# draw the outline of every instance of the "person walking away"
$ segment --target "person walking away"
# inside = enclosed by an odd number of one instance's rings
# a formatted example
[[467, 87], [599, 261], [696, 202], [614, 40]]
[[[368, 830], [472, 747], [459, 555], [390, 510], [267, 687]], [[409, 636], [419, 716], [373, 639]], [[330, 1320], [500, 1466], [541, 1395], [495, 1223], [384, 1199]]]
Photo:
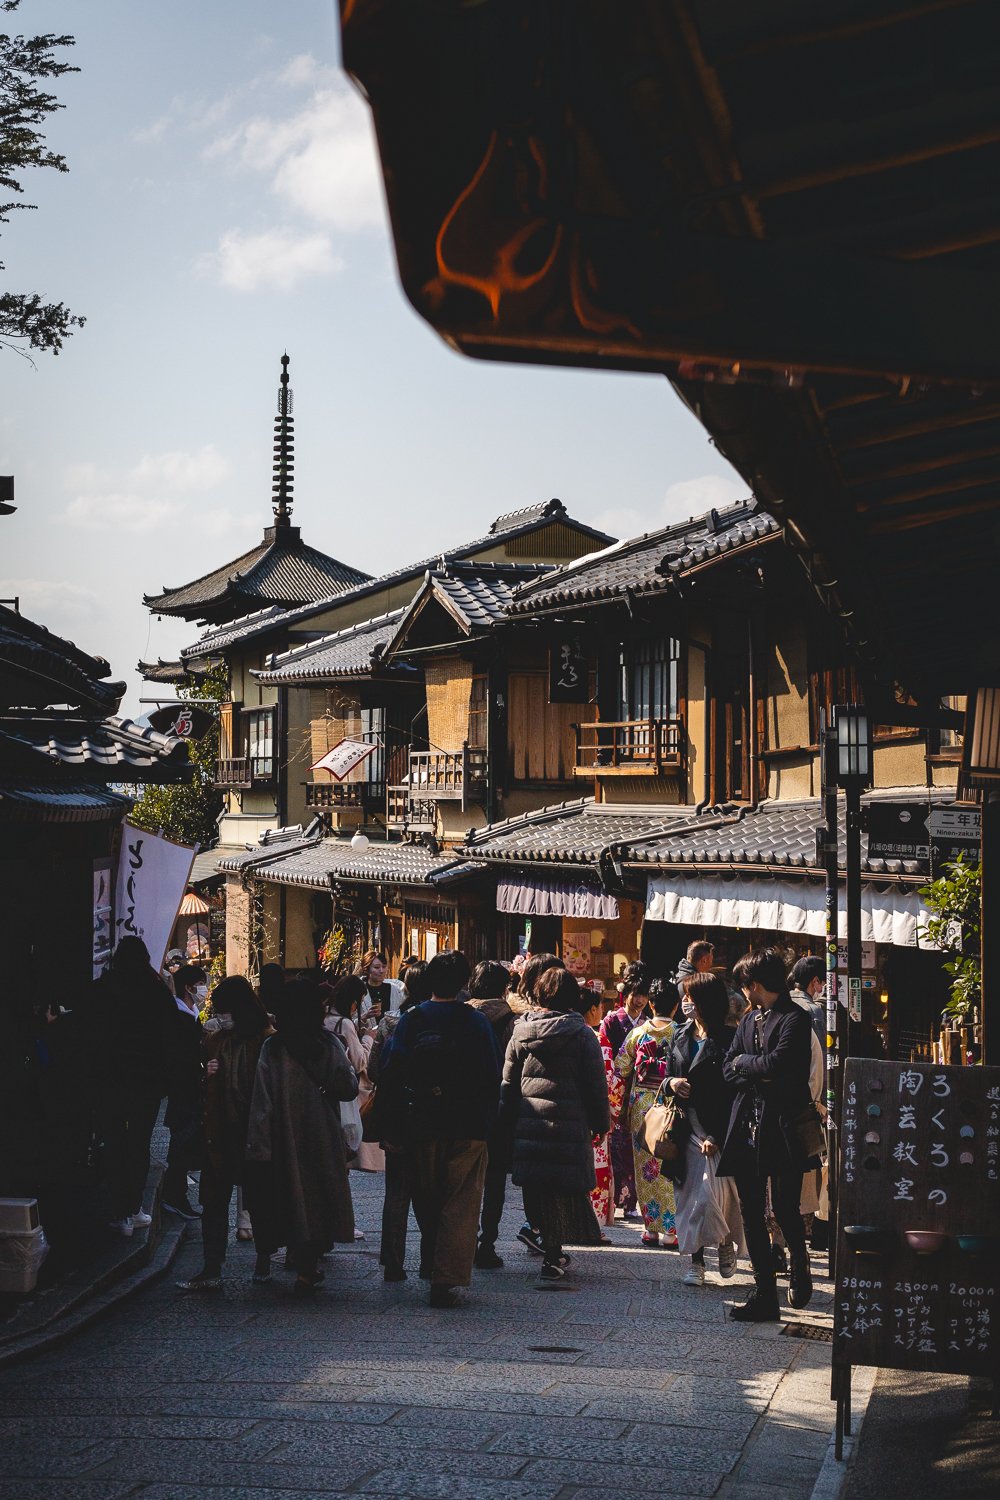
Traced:
[[[825, 962], [818, 957], [808, 956], [797, 961], [788, 977], [789, 997], [809, 1015], [813, 1028], [810, 1071], [810, 1092], [813, 1103], [821, 1120], [826, 1119], [826, 1052]], [[822, 1204], [828, 1202], [826, 1195], [826, 1169], [824, 1164], [808, 1168], [803, 1175], [800, 1208], [807, 1239], [814, 1234], [816, 1216]], [[767, 1223], [772, 1243], [772, 1260], [779, 1274], [787, 1273], [787, 1256], [782, 1233], [769, 1204]], [[827, 1248], [822, 1228], [817, 1237], [824, 1242], [814, 1248]]]
[[662, 1170], [663, 1164], [647, 1149], [643, 1133], [645, 1117], [654, 1103], [667, 1071], [667, 1062], [676, 1027], [671, 1017], [678, 1004], [674, 984], [656, 979], [649, 987], [649, 1002], [653, 1015], [630, 1032], [615, 1060], [614, 1071], [628, 1091], [626, 1116], [633, 1156], [633, 1170], [644, 1227], [641, 1243], [647, 1247], [663, 1246], [676, 1249], [674, 1185]]
[[[230, 1203], [234, 1188], [242, 1186], [246, 1172], [246, 1147], [251, 1101], [260, 1051], [266, 1038], [274, 1033], [268, 1015], [248, 981], [239, 975], [222, 979], [212, 993], [211, 1004], [216, 1026], [205, 1035], [202, 1045], [205, 1076], [203, 1112], [204, 1128], [204, 1150], [199, 1192], [202, 1209], [203, 1266], [196, 1275], [179, 1285], [181, 1290], [193, 1292], [217, 1292], [222, 1290], [222, 1269], [226, 1258]], [[263, 1282], [270, 1280], [270, 1254], [259, 1249], [253, 1280]], [[253, 1214], [247, 1209], [252, 1236]]]
[[752, 1008], [740, 1023], [723, 1066], [724, 1076], [736, 1089], [726, 1140], [716, 1169], [718, 1177], [732, 1176], [739, 1196], [745, 1236], [756, 1284], [745, 1304], [729, 1309], [732, 1320], [753, 1322], [780, 1321], [775, 1275], [765, 1219], [766, 1188], [770, 1178], [773, 1211], [791, 1254], [787, 1303], [795, 1309], [807, 1306], [812, 1294], [812, 1281], [799, 1203], [803, 1173], [810, 1162], [795, 1128], [811, 1107], [810, 1076], [812, 1026], [809, 1017], [791, 998], [786, 988], [784, 960], [779, 951], [764, 949], [747, 955], [738, 966]]
[[[372, 1022], [376, 1024], [381, 1015], [399, 1011], [405, 997], [404, 987], [400, 981], [389, 977], [386, 954], [371, 949], [363, 955], [356, 972], [366, 986], [360, 1022], [366, 1022], [371, 1011], [376, 1011]], [[359, 1030], [364, 1028], [359, 1024]]]
[[564, 1285], [569, 1259], [565, 1245], [600, 1245], [601, 1231], [589, 1196], [595, 1185], [592, 1139], [608, 1132], [610, 1118], [603, 1061], [599, 1043], [580, 1011], [580, 988], [575, 978], [563, 969], [550, 968], [535, 985], [536, 1007], [517, 1022], [505, 1057], [500, 1111], [513, 1133], [512, 1180], [522, 1188], [528, 1221], [539, 1230], [544, 1258], [537, 1286], [550, 1289]]
[[[407, 1279], [404, 1267], [408, 1221], [411, 1200], [409, 1164], [405, 1148], [380, 1139], [385, 1159], [385, 1186], [381, 1226], [380, 1259], [385, 1283], [396, 1283]], [[367, 1061], [369, 1079], [377, 1091], [381, 1076], [382, 1054], [402, 1015], [431, 997], [426, 980], [426, 963], [415, 959], [406, 964], [401, 974], [405, 995], [400, 1011], [382, 1015]], [[377, 1095], [375, 1112], [380, 1136], [384, 1135], [381, 1122], [382, 1106], [381, 1096]]]
[[[510, 1142], [499, 1121], [488, 1142], [487, 1165], [478, 1241], [474, 1263], [478, 1270], [502, 1269], [503, 1259], [495, 1250], [505, 1199], [507, 1177], [510, 1170]], [[499, 1058], [503, 1061], [518, 1015], [526, 1013], [527, 1005], [520, 998], [509, 994], [510, 975], [505, 965], [494, 960], [480, 963], [473, 972], [469, 987], [469, 1005], [483, 1015], [492, 1027]]]
[[151, 965], [148, 952], [140, 937], [126, 936], [119, 941], [104, 986], [107, 1003], [108, 1099], [106, 1118], [108, 1168], [112, 1208], [111, 1228], [126, 1237], [151, 1224], [151, 1216], [141, 1208], [149, 1170], [151, 1137], [168, 1084], [168, 1069], [176, 1010], [175, 1000]]
[[667, 1063], [669, 1089], [682, 1101], [689, 1131], [679, 1173], [675, 1177], [676, 1223], [679, 1251], [691, 1256], [691, 1265], [683, 1280], [685, 1285], [702, 1287], [705, 1280], [705, 1248], [717, 1247], [719, 1275], [729, 1280], [735, 1273], [743, 1236], [738, 1197], [732, 1179], [716, 1177], [718, 1156], [728, 1128], [735, 1088], [724, 1078], [723, 1065], [736, 1031], [727, 1022], [730, 1002], [725, 983], [711, 972], [695, 972], [685, 982], [685, 993], [691, 1004], [691, 1018], [674, 1033]]
[[[563, 970], [564, 965], [561, 959], [549, 952], [526, 956], [518, 973], [516, 998], [512, 1003], [517, 1007], [519, 1015], [525, 1015], [537, 1006], [536, 993], [537, 985], [542, 976], [551, 969]], [[532, 1225], [525, 1207], [525, 1218], [517, 1236], [529, 1252], [540, 1256], [544, 1253], [540, 1229]], [[512, 1148], [512, 1142], [507, 1127], [500, 1125], [505, 1138], [505, 1147], [509, 1157]], [[501, 1054], [501, 1066], [505, 1058]]]
[[[593, 1139], [595, 1186], [591, 1194], [591, 1202], [601, 1230], [601, 1244], [611, 1244], [611, 1240], [604, 1232], [605, 1228], [613, 1224], [615, 1215], [614, 1181], [611, 1167], [609, 1143], [610, 1130], [606, 1130]], [[579, 1009], [586, 1024], [597, 1038], [603, 1018], [603, 1009], [600, 996], [581, 986], [580, 990]], [[606, 1060], [602, 1049], [602, 1066], [606, 1066]], [[610, 1102], [609, 1098], [609, 1127], [610, 1123]]]
[[382, 1052], [380, 1080], [385, 1135], [392, 1145], [408, 1147], [412, 1199], [421, 1234], [421, 1275], [431, 1280], [430, 1304], [441, 1309], [459, 1306], [458, 1288], [470, 1285], [487, 1159], [487, 1145], [496, 1124], [499, 1102], [500, 1067], [493, 1032], [487, 1020], [461, 998], [472, 971], [463, 953], [451, 950], [433, 957], [424, 975], [432, 996], [403, 1015]]
[[626, 1102], [627, 1092], [614, 1069], [614, 1064], [630, 1032], [638, 1025], [652, 1018], [649, 1002], [650, 973], [646, 965], [639, 960], [626, 966], [621, 987], [621, 1005], [605, 1016], [598, 1034], [605, 1062], [612, 1122], [609, 1143], [611, 1169], [615, 1187], [615, 1206], [623, 1211], [625, 1219], [638, 1217], [638, 1202], [633, 1149], [628, 1124]]
[[347, 1153], [340, 1121], [339, 1102], [357, 1097], [358, 1081], [341, 1044], [323, 1028], [323, 1000], [315, 986], [298, 979], [285, 985], [278, 1033], [263, 1040], [251, 1097], [246, 1148], [247, 1197], [253, 1216], [258, 1253], [269, 1254], [286, 1244], [298, 1274], [293, 1293], [301, 1298], [313, 1295], [322, 1278], [317, 1260], [336, 1243], [354, 1243], [354, 1217], [347, 1168]]
[[164, 1211], [192, 1222], [200, 1216], [188, 1198], [188, 1171], [201, 1166], [202, 1147], [202, 1044], [204, 1035], [200, 1015], [209, 995], [204, 969], [197, 965], [184, 965], [175, 972], [173, 982], [177, 1012], [173, 1023], [167, 1105], [164, 1122], [170, 1131], [166, 1169], [162, 1185], [162, 1206]]
[[[348, 975], [339, 980], [330, 992], [327, 986], [321, 987], [329, 997], [324, 1027], [341, 1042], [359, 1081], [358, 1100], [363, 1119], [372, 1106], [375, 1087], [368, 1070], [369, 1056], [375, 1040], [376, 1026], [368, 1023], [374, 1012], [370, 1005], [365, 1010], [366, 988], [360, 976]], [[363, 1140], [350, 1163], [350, 1169], [369, 1172], [381, 1172], [385, 1170], [384, 1152], [376, 1140]]]
[[686, 981], [697, 973], [711, 972], [714, 962], [714, 944], [705, 940], [697, 940], [689, 944], [685, 957], [680, 960], [674, 980], [682, 1012], [685, 1020], [690, 1018], [684, 1007], [686, 996]]

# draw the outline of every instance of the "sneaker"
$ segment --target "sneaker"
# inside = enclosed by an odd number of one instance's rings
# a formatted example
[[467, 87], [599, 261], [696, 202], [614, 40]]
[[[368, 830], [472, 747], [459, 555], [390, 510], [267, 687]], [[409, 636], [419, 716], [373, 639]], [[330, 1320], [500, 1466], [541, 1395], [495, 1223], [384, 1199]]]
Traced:
[[729, 1313], [730, 1320], [741, 1322], [781, 1322], [776, 1290], [772, 1286], [766, 1290], [756, 1286], [750, 1293], [744, 1304], [731, 1307]]
[[356, 1228], [355, 1228], [353, 1237], [356, 1242], [365, 1240], [365, 1236], [363, 1232]]
[[479, 1243], [474, 1259], [474, 1264], [477, 1269], [493, 1270], [502, 1268], [504, 1264], [503, 1259], [497, 1254], [495, 1247]]
[[221, 1275], [207, 1273], [203, 1271], [197, 1274], [188, 1280], [175, 1283], [178, 1289], [186, 1292], [205, 1293], [219, 1293], [224, 1289]]
[[718, 1266], [720, 1278], [730, 1279], [735, 1275], [737, 1268], [737, 1254], [735, 1246], [731, 1241], [718, 1247]]
[[788, 1305], [794, 1309], [801, 1309], [807, 1306], [813, 1296], [813, 1285], [808, 1253], [800, 1257], [796, 1256], [792, 1257], [787, 1294]]
[[271, 1256], [266, 1254], [258, 1254], [252, 1278], [253, 1283], [258, 1285], [269, 1283], [272, 1279]]
[[152, 1223], [152, 1216], [141, 1210], [131, 1215], [131, 1221], [134, 1228], [148, 1228]]
[[533, 1253], [540, 1255], [544, 1253], [541, 1233], [526, 1222], [518, 1232], [516, 1238], [521, 1242]]
[[[546, 1262], [541, 1267], [536, 1285], [537, 1289], [550, 1289], [562, 1287], [566, 1284], [566, 1272], [564, 1264], [554, 1264]], [[562, 1261], [566, 1261], [567, 1257], [562, 1257]]]
[[133, 1220], [132, 1216], [126, 1216], [118, 1220], [110, 1221], [108, 1228], [125, 1237], [132, 1237], [133, 1233]]
[[161, 1205], [164, 1212], [180, 1217], [189, 1222], [197, 1221], [201, 1217], [200, 1210], [195, 1208], [186, 1197], [175, 1203], [163, 1200]]
[[457, 1290], [443, 1285], [432, 1285], [429, 1298], [429, 1305], [434, 1308], [445, 1309], [454, 1309], [461, 1305], [461, 1298]]
[[682, 1279], [682, 1284], [686, 1286], [699, 1287], [703, 1287], [705, 1283], [705, 1268], [703, 1263], [692, 1262], [690, 1267]]
[[785, 1247], [779, 1244], [772, 1244], [771, 1249], [771, 1258], [772, 1268], [776, 1275], [787, 1275], [788, 1271], [788, 1262]]

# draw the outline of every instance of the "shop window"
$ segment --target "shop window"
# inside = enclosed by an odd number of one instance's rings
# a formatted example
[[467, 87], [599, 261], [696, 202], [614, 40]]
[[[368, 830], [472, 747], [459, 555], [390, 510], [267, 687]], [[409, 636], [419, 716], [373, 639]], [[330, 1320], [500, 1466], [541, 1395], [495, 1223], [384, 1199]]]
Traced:
[[486, 674], [477, 674], [472, 677], [470, 700], [468, 742], [471, 748], [487, 749], [488, 693], [488, 678]]
[[274, 728], [275, 712], [273, 708], [246, 710], [243, 717], [243, 729], [246, 754], [251, 763], [251, 774], [254, 779], [267, 779], [274, 775]]
[[618, 671], [618, 718], [623, 721], [650, 719], [676, 719], [679, 714], [679, 684], [680, 642], [674, 638], [654, 637], [622, 646], [619, 654]]

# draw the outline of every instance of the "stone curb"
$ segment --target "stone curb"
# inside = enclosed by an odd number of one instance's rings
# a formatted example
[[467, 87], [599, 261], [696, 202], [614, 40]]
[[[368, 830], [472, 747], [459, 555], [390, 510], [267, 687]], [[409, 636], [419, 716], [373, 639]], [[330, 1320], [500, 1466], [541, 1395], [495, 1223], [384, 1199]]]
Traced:
[[852, 1371], [852, 1398], [851, 1419], [852, 1433], [843, 1439], [843, 1459], [838, 1461], [835, 1456], [835, 1433], [831, 1434], [822, 1465], [811, 1495], [811, 1500], [841, 1500], [846, 1495], [853, 1459], [878, 1372], [877, 1368], [857, 1366]]

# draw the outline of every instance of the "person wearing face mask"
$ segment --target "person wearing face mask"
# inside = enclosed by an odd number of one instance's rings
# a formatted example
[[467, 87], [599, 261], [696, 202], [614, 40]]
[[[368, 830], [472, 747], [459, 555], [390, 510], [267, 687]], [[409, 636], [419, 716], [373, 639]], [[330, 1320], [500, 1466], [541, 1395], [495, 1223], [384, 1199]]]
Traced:
[[188, 1198], [187, 1173], [200, 1165], [201, 1133], [201, 1052], [203, 1033], [200, 1014], [207, 1000], [208, 990], [205, 972], [199, 965], [182, 965], [174, 974], [172, 982], [176, 1001], [176, 1015], [171, 1030], [168, 1099], [164, 1122], [171, 1132], [162, 1190], [162, 1206], [165, 1212], [193, 1221], [200, 1216]]
[[[219, 1292], [222, 1288], [222, 1271], [228, 1242], [229, 1210], [234, 1187], [244, 1182], [246, 1145], [250, 1107], [259, 1055], [265, 1039], [273, 1033], [267, 1014], [246, 978], [234, 975], [221, 981], [212, 992], [212, 1030], [206, 1033], [202, 1048], [205, 1079], [203, 1112], [204, 1130], [204, 1154], [200, 1183], [204, 1267], [196, 1276], [179, 1285], [182, 1290], [196, 1292]], [[270, 1255], [259, 1251], [253, 1280], [260, 1282], [270, 1280]], [[256, 1204], [248, 1191], [245, 1201], [253, 1224]]]

